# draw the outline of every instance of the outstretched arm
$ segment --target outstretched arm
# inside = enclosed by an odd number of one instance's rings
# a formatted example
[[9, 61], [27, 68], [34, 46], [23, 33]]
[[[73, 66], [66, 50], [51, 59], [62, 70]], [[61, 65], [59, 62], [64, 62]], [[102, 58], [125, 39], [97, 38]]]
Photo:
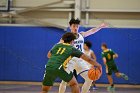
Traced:
[[113, 56], [114, 60], [116, 58], [118, 58], [118, 54], [115, 53]]
[[87, 62], [92, 65], [95, 66], [99, 67], [100, 69], [101, 67], [101, 65], [95, 61], [84, 54], [81, 54], [83, 55], [79, 58], [83, 58], [82, 59], [86, 61], [84, 62]]
[[81, 34], [85, 37], [89, 36], [90, 35], [94, 34], [99, 31], [103, 28], [107, 27], [107, 24], [103, 23], [98, 27], [94, 28], [93, 28], [85, 32], [81, 32]]

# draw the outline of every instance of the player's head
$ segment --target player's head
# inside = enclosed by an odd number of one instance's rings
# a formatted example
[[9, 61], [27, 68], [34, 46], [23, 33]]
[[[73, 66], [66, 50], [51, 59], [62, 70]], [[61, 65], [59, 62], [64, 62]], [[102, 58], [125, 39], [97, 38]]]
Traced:
[[103, 50], [109, 49], [108, 48], [106, 43], [102, 43], [101, 48]]
[[72, 44], [74, 40], [75, 38], [76, 40], [76, 37], [73, 33], [69, 32], [65, 33], [62, 37], [62, 41], [63, 39], [64, 43], [67, 43]]
[[87, 50], [91, 48], [92, 47], [92, 43], [89, 41], [85, 41], [84, 44], [84, 49]]
[[69, 22], [71, 32], [75, 34], [78, 33], [78, 32], [80, 21], [81, 20], [77, 19], [72, 18]]

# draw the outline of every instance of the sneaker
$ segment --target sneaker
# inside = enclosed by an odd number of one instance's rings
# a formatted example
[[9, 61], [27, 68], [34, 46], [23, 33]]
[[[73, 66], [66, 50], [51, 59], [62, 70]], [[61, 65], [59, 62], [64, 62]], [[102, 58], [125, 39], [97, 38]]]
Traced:
[[125, 78], [123, 79], [128, 80], [128, 76], [123, 73], [122, 74], [122, 78]]
[[99, 89], [95, 86], [94, 85], [92, 89], [94, 90], [96, 90]]
[[108, 85], [107, 90], [112, 92], [115, 91], [115, 87], [109, 86]]

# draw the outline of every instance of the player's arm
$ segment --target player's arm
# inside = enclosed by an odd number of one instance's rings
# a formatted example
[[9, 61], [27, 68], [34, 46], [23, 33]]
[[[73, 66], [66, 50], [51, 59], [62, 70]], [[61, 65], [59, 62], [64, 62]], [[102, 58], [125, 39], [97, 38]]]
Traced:
[[51, 52], [49, 51], [47, 55], [48, 58], [52, 57], [51, 56]]
[[103, 60], [104, 65], [106, 65], [107, 60], [106, 59], [105, 57], [102, 58]]
[[87, 62], [94, 66], [96, 66], [100, 68], [101, 66], [99, 63], [90, 58], [84, 54], [82, 54], [80, 58], [81, 58]]
[[82, 59], [86, 61], [84, 62], [88, 62], [90, 64], [98, 67], [101, 68], [101, 65], [92, 59], [87, 56], [83, 53], [77, 49], [75, 48], [73, 48], [72, 52], [72, 56], [75, 57], [82, 58]]
[[118, 58], [118, 54], [111, 50], [110, 49], [112, 56], [113, 54], [113, 59]]
[[94, 52], [91, 52], [91, 58], [95, 59], [93, 60], [96, 61], [96, 56]]
[[94, 34], [99, 31], [103, 28], [107, 27], [107, 24], [103, 23], [98, 27], [94, 28], [93, 28], [85, 32], [81, 32], [81, 34], [85, 37], [89, 36], [90, 35]]
[[113, 56], [114, 60], [116, 58], [118, 58], [118, 54], [115, 53]]
[[51, 48], [53, 49], [50, 49], [47, 55], [48, 58], [50, 58], [52, 54], [52, 50], [54, 49], [56, 45], [55, 45]]

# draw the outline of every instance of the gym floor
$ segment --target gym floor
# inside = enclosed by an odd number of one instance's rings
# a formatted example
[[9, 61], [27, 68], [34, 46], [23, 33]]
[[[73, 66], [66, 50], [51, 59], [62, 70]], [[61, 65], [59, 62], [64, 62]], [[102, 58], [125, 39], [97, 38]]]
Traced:
[[[7, 84], [0, 84], [0, 93], [40, 93], [41, 89], [41, 85], [30, 85], [26, 84], [28, 85], [22, 84], [9, 84], [11, 85]], [[125, 87], [116, 87], [116, 89], [115, 93], [140, 93], [140, 88], [135, 86], [137, 86], [138, 85], [134, 85], [135, 87], [127, 87], [129, 88]], [[91, 92], [92, 93], [109, 93], [106, 89], [106, 87], [98, 87], [99, 89], [95, 91], [96, 90], [92, 91], [94, 90], [90, 90]], [[58, 86], [53, 86], [55, 87], [52, 87], [51, 91], [48, 93], [58, 93]], [[70, 91], [70, 87], [67, 87], [66, 93], [72, 93]]]

